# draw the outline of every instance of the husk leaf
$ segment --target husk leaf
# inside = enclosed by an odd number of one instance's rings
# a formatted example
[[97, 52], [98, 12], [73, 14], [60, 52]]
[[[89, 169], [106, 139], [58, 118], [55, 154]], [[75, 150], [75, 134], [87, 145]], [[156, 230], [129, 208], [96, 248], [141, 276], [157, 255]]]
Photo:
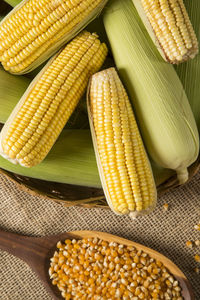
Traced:
[[21, 1], [22, 3], [22, 0], [4, 0], [5, 2], [9, 4], [9, 5], [13, 7], [17, 6]]
[[[196, 120], [199, 131], [200, 133], [200, 82], [199, 84], [200, 78], [200, 53], [198, 53], [198, 54], [195, 58], [177, 66], [176, 67], [177, 74], [178, 74], [186, 92], [189, 101]], [[185, 0], [184, 2], [190, 18], [197, 36], [199, 44], [200, 44], [200, 1], [198, 0]]]
[[30, 83], [31, 80], [23, 76], [15, 76], [4, 71], [2, 67], [0, 67], [0, 123], [5, 123], [8, 118], [14, 107], [22, 96]]
[[36, 166], [31, 168], [25, 168], [18, 165], [13, 164], [7, 160], [0, 156], [0, 168], [28, 177], [51, 181], [56, 182], [78, 185], [96, 187], [101, 187], [101, 183], [99, 177], [93, 148], [90, 134], [90, 130], [64, 130], [61, 134], [59, 138], [50, 152], [43, 162]]
[[120, 75], [132, 101], [136, 115], [146, 148], [152, 159], [159, 165], [165, 168], [176, 170], [181, 184], [188, 180], [188, 174], [187, 167], [191, 165], [197, 159], [199, 151], [199, 139], [198, 132], [194, 117], [182, 85], [172, 65], [165, 62], [160, 55], [148, 34], [131, 0], [124, 0], [123, 2], [119, 0], [113, 1], [111, 0], [105, 10], [104, 17], [104, 23], [116, 64]]
[[[71, 130], [69, 131], [65, 129], [61, 134], [56, 143], [44, 161], [39, 165], [31, 169], [25, 168], [18, 165], [14, 165], [0, 156], [0, 168], [22, 175], [34, 178], [65, 183], [72, 183], [76, 185], [80, 184], [82, 181], [82, 171], [79, 172], [78, 166], [84, 167], [86, 171], [84, 177], [89, 173], [90, 175], [85, 179], [85, 184], [89, 186], [100, 186], [100, 179], [98, 174], [98, 170], [96, 166], [96, 161], [91, 138], [89, 130]], [[6, 72], [0, 68], [0, 123], [5, 123], [10, 113], [14, 108], [29, 84], [29, 80], [28, 80], [22, 76], [17, 77]], [[158, 166], [154, 163], [152, 163], [153, 171], [156, 183], [158, 185], [168, 179], [174, 173], [170, 170], [164, 169]], [[83, 113], [85, 121], [85, 106], [84, 102], [78, 108], [78, 112], [75, 111], [71, 117], [75, 122], [68, 121], [67, 126], [71, 126], [73, 128], [80, 128], [80, 123], [83, 124]], [[72, 179], [69, 174], [69, 170], [74, 174]], [[10, 88], [5, 88], [9, 81], [10, 82]], [[75, 156], [72, 150], [77, 147]], [[79, 158], [79, 153], [82, 153], [82, 159]], [[83, 141], [83, 149], [81, 150], [81, 144]]]

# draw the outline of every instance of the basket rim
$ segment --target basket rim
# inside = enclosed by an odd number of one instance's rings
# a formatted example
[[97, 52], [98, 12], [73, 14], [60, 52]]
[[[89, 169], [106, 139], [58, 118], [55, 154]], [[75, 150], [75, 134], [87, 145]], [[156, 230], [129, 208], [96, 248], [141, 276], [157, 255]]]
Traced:
[[[46, 182], [49, 184], [56, 184], [49, 181], [46, 181], [23, 176], [5, 170], [0, 167], [0, 174], [6, 177], [9, 181], [13, 182], [18, 189], [24, 191], [30, 195], [39, 197], [39, 198], [55, 202], [63, 206], [67, 207], [74, 206], [78, 206], [90, 208], [100, 208], [109, 209], [109, 207], [106, 203], [105, 197], [103, 193], [103, 189], [86, 187], [74, 185], [64, 184], [60, 183], [60, 185], [64, 186], [67, 188], [74, 188], [78, 194], [79, 189], [84, 189], [87, 194], [87, 190], [89, 195], [89, 196], [83, 199], [71, 200], [64, 198], [62, 199], [53, 195], [53, 194], [45, 193], [41, 191], [37, 188], [30, 185], [26, 183], [30, 181]], [[176, 188], [179, 186], [176, 175], [174, 175], [158, 186], [157, 185], [158, 196], [160, 196], [171, 190]], [[189, 179], [187, 183], [199, 172], [200, 168], [200, 155], [197, 160], [189, 168]], [[101, 194], [94, 195], [94, 196], [90, 193], [91, 189]]]

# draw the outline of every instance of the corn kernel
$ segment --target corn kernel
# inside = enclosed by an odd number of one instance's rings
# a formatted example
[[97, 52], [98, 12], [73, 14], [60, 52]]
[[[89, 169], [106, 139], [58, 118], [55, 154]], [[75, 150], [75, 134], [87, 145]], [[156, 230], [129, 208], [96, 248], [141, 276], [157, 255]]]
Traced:
[[200, 262], [200, 257], [197, 253], [194, 257], [194, 258], [196, 262]]
[[193, 246], [193, 245], [192, 241], [188, 241], [187, 240], [186, 245], [188, 248], [192, 248]]
[[[145, 299], [164, 299], [164, 294], [171, 295], [177, 299], [180, 295], [181, 289], [179, 284], [167, 270], [162, 263], [153, 259], [147, 254], [142, 251], [137, 251], [125, 246], [119, 245], [116, 243], [109, 243], [96, 239], [86, 239], [78, 241], [74, 240], [72, 242], [68, 241], [63, 244], [58, 242], [59, 252], [55, 252], [54, 256], [50, 261], [49, 275], [52, 281], [52, 284], [57, 285], [62, 297], [66, 299], [84, 300], [89, 299], [100, 299], [104, 300], [111, 299]], [[123, 256], [115, 261], [118, 256], [120, 249], [123, 249]], [[103, 248], [108, 251], [104, 255], [103, 260], [101, 252]], [[63, 250], [64, 245], [71, 245], [67, 250]], [[64, 255], [64, 251], [67, 251], [68, 255]], [[76, 252], [76, 258], [72, 257]], [[134, 256], [130, 255], [134, 252]], [[59, 261], [61, 265], [58, 265]]]
[[200, 240], [196, 240], [195, 243], [195, 244], [198, 248], [200, 245]]
[[169, 204], [165, 203], [163, 206], [164, 211], [168, 211], [169, 207]]

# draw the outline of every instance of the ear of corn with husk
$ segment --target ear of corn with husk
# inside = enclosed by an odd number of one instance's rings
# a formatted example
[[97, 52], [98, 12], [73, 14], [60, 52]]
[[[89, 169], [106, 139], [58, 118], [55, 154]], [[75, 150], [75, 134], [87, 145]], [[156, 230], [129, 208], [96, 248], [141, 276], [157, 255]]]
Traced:
[[[189, 60], [189, 61], [176, 67], [176, 70], [181, 80], [187, 95], [194, 115], [196, 120], [199, 131], [200, 131], [200, 83], [199, 85], [200, 77], [200, 52], [193, 60]], [[200, 1], [198, 0], [185, 0], [186, 9], [187, 9], [189, 15], [194, 27], [194, 29], [198, 38], [198, 42], [200, 43]]]
[[80, 34], [49, 62], [38, 75], [31, 84], [15, 108], [4, 126], [0, 135], [0, 154], [14, 163], [18, 163], [23, 166], [28, 167], [34, 166], [42, 161], [46, 156], [52, 147], [65, 125], [84, 93], [91, 75], [100, 69], [104, 61], [107, 54], [107, 49], [105, 44], [101, 44], [96, 34], [91, 34], [85, 31]]
[[0, 24], [0, 61], [5, 69], [12, 73], [19, 74], [27, 73], [34, 69], [58, 51], [64, 44], [70, 40], [88, 24], [93, 19], [100, 13], [107, 1], [108, 0], [96, 0], [92, 1], [84, 0], [69, 1], [57, 0], [43, 1], [31, 0], [24, 0], [11, 11], [3, 20]]
[[196, 36], [189, 18], [184, 4], [183, 0], [161, 0], [163, 1], [154, 0], [150, 1], [146, 0], [132, 0], [140, 16], [143, 21], [145, 26], [157, 48], [165, 60], [171, 63], [176, 64], [183, 62], [189, 59], [194, 58], [198, 51], [198, 44]]
[[[51, 151], [42, 163], [32, 168], [26, 168], [11, 163], [7, 160], [0, 156], [0, 168], [13, 172], [17, 174], [48, 181], [53, 181], [70, 184], [96, 187], [100, 187], [101, 185], [99, 177], [90, 134], [89, 130], [68, 130], [64, 129]], [[29, 84], [29, 81], [23, 76], [17, 77], [6, 72], [2, 69], [0, 69], [0, 124], [5, 123], [11, 112], [14, 108], [22, 95]], [[164, 169], [151, 162], [154, 176], [157, 186], [169, 178], [173, 174], [170, 170]], [[80, 119], [79, 117], [75, 124], [73, 123], [71, 126], [79, 127]]]
[[188, 173], [187, 168], [197, 159], [199, 151], [199, 137], [198, 132], [194, 118], [182, 85], [173, 67], [169, 64], [163, 61], [148, 35], [131, 0], [117, 1], [110, 1], [104, 15], [104, 23], [116, 64], [133, 104], [147, 151], [155, 162], [163, 167], [176, 170], [180, 184], [188, 180]]
[[92, 76], [88, 94], [88, 111], [94, 147], [96, 154], [98, 167], [101, 180], [105, 195], [109, 205], [114, 212], [118, 214], [128, 214], [132, 217], [142, 214], [148, 213], [155, 206], [156, 200], [156, 189], [152, 172], [134, 116], [131, 105], [125, 90], [114, 68], [111, 68], [100, 72]]

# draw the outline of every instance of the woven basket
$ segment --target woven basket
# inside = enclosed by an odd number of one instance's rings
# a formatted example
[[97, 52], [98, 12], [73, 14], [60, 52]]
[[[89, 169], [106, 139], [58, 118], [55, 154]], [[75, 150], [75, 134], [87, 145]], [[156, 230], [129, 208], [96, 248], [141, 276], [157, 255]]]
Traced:
[[[73, 185], [58, 183], [36, 179], [19, 175], [0, 169], [0, 173], [4, 175], [9, 180], [15, 183], [18, 188], [27, 192], [32, 195], [34, 195], [48, 200], [54, 201], [66, 207], [73, 206], [80, 206], [90, 208], [109, 208], [106, 202], [104, 194], [102, 189]], [[178, 186], [178, 184], [176, 176], [173, 176], [163, 183], [157, 187], [158, 193], [159, 196]], [[200, 169], [200, 156], [197, 161], [189, 168], [189, 181]]]
[[[23, 176], [10, 172], [4, 170], [0, 168], [0, 174], [3, 174], [9, 180], [15, 183], [18, 188], [27, 192], [30, 194], [49, 200], [54, 201], [66, 207], [73, 206], [81, 206], [91, 208], [95, 207], [102, 208], [109, 208], [106, 202], [104, 194], [102, 189], [89, 187], [80, 186], [58, 183], [36, 179], [31, 178]], [[178, 184], [176, 176], [173, 176], [163, 183], [157, 187], [158, 195], [161, 195], [172, 189], [176, 188]], [[200, 156], [197, 161], [189, 168], [189, 180], [199, 171], [200, 167]], [[9, 12], [11, 8], [6, 2], [2, 2], [0, 9], [0, 13], [3, 15]], [[0, 124], [0, 129], [1, 131], [2, 124]]]

